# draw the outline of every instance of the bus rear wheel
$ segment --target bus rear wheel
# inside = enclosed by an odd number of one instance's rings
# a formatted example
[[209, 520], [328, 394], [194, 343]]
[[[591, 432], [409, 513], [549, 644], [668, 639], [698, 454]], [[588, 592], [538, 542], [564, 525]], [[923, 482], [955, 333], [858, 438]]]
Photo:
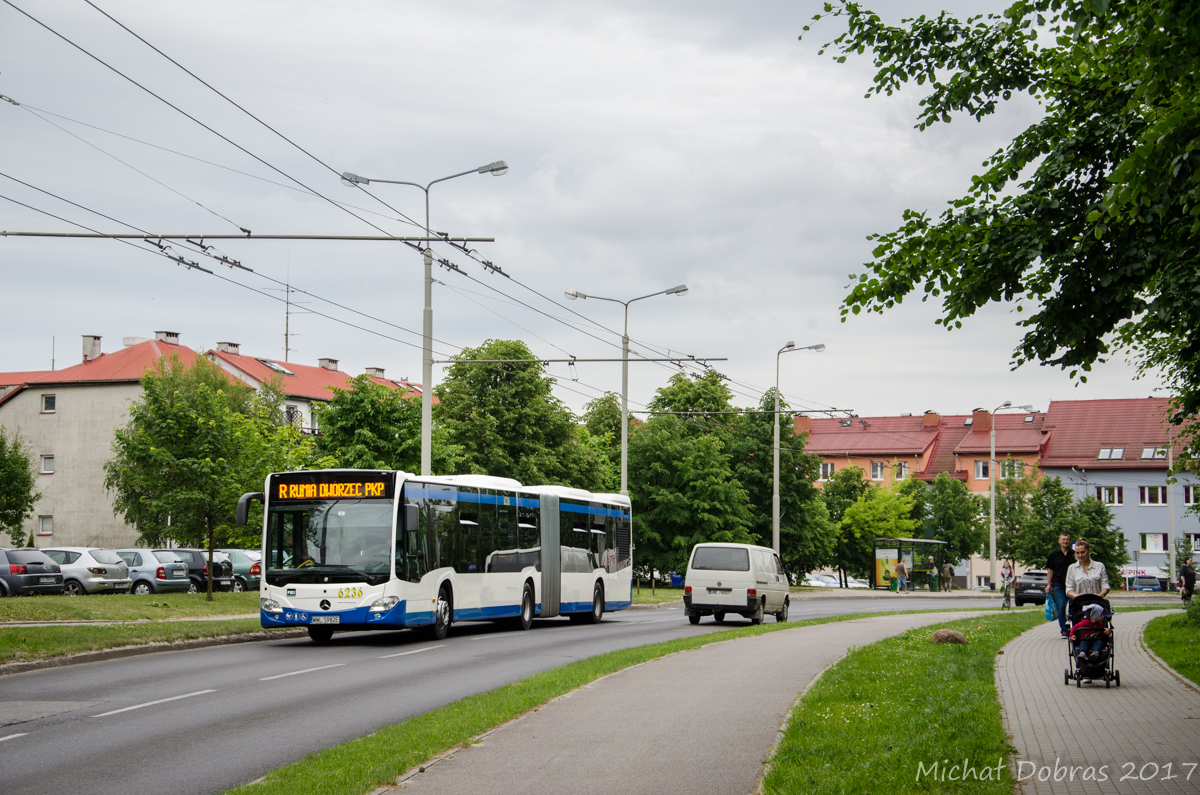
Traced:
[[434, 610], [433, 622], [430, 632], [434, 640], [443, 640], [447, 635], [452, 619], [450, 597], [445, 587], [439, 590]]
[[524, 631], [531, 628], [535, 606], [534, 605], [534, 596], [531, 585], [527, 582], [524, 587], [521, 603], [519, 617], [513, 621], [513, 628]]
[[328, 643], [331, 639], [334, 633], [332, 627], [326, 626], [315, 626], [309, 625], [308, 632], [310, 639], [317, 643]]
[[603, 587], [598, 581], [594, 587], [592, 609], [585, 619], [587, 623], [596, 624], [601, 622], [604, 612], [604, 592]]

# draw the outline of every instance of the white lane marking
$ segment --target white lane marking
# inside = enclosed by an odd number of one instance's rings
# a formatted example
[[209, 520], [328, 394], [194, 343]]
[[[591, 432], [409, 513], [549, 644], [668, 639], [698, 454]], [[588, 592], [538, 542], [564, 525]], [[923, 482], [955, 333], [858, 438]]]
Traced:
[[20, 737], [27, 736], [28, 733], [18, 733], [0, 737], [0, 743], [8, 740], [15, 739]]
[[93, 717], [104, 717], [125, 712], [174, 701], [200, 695], [216, 692], [214, 689], [207, 689], [177, 696], [166, 698], [118, 709], [92, 716]]
[[258, 681], [268, 681], [295, 675], [344, 666], [346, 664], [332, 664], [330, 665], [322, 666], [308, 669], [304, 669], [267, 677], [261, 678]]
[[393, 654], [381, 656], [380, 659], [384, 659], [420, 653], [433, 649], [442, 648], [445, 644], [429, 647]]
[[507, 637], [509, 636], [505, 633], [506, 634], [496, 634], [483, 636], [473, 637], [470, 639], [474, 641], [488, 640]]
[[646, 624], [660, 623], [673, 622], [678, 622], [680, 619], [677, 617], [673, 617], [668, 619], [660, 619], [647, 621], [643, 621], [635, 622], [639, 625]]

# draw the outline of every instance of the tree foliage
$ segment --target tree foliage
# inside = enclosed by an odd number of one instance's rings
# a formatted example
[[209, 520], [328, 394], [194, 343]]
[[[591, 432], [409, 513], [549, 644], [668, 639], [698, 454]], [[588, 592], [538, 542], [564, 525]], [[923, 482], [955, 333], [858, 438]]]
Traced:
[[[674, 374], [665, 386], [659, 389], [649, 403], [648, 408], [653, 412], [680, 413], [687, 423], [684, 427], [689, 435], [695, 436], [725, 430], [732, 421], [732, 394], [720, 373], [710, 368], [699, 375]], [[706, 417], [695, 416], [705, 412], [711, 413]]]
[[955, 563], [982, 552], [988, 537], [987, 510], [985, 499], [979, 495], [971, 493], [963, 482], [955, 479], [943, 472], [939, 474], [927, 488], [928, 513], [924, 523], [927, 536], [945, 542], [944, 555], [947, 561]]
[[604, 444], [592, 436], [551, 392], [555, 379], [546, 375], [539, 361], [501, 362], [473, 362], [469, 360], [534, 360], [528, 347], [521, 341], [489, 340], [477, 348], [464, 348], [435, 392], [440, 402], [435, 408], [435, 419], [445, 427], [449, 443], [462, 449], [456, 472], [485, 474], [513, 478], [527, 484], [557, 483], [598, 491], [612, 483], [611, 465]]
[[[853, 540], [853, 548], [860, 556], [851, 561], [850, 570], [864, 573], [863, 569], [873, 565], [873, 539], [877, 537], [912, 537], [912, 532], [919, 526], [917, 520], [912, 517], [913, 499], [910, 495], [903, 494], [897, 486], [881, 487], [869, 485], [856, 502], [845, 509], [840, 522], [843, 537]], [[870, 557], [865, 554], [868, 549]]]
[[41, 495], [35, 488], [34, 462], [27, 446], [16, 431], [10, 434], [0, 425], [0, 531], [8, 534], [14, 546], [23, 546], [26, 540], [23, 530], [24, 521], [32, 514], [34, 506]]
[[1118, 351], [1133, 357], [1143, 372], [1161, 367], [1178, 398], [1177, 424], [1200, 411], [1200, 294], [1193, 287], [1200, 235], [1200, 5], [1190, 0], [1017, 0], [1001, 16], [973, 17], [961, 22], [944, 13], [891, 26], [857, 2], [827, 3], [822, 16], [843, 17], [849, 28], [830, 43], [839, 60], [871, 50], [877, 72], [868, 94], [890, 94], [913, 82], [928, 86], [916, 124], [920, 130], [964, 112], [979, 121], [1019, 92], [1042, 103], [1045, 115], [987, 160], [965, 194], [935, 218], [923, 210], [907, 210], [897, 231], [874, 236], [874, 258], [844, 301], [842, 314], [887, 310], [913, 293], [942, 300], [941, 325], [956, 327], [986, 304], [1009, 300], [1034, 311], [1017, 325], [1025, 331], [1013, 354], [1016, 365], [1031, 361], [1068, 368], [1075, 377]]
[[219, 366], [199, 357], [186, 366], [176, 356], [161, 360], [142, 377], [142, 396], [131, 405], [129, 425], [115, 431], [112, 459], [105, 463], [105, 486], [114, 493], [113, 511], [138, 531], [140, 544], [153, 545], [171, 539], [187, 546], [205, 546], [210, 550], [220, 542], [255, 543], [259, 534], [253, 526], [234, 528], [236, 501], [243, 492], [260, 491], [267, 473], [302, 468], [311, 462], [313, 442], [288, 423], [280, 424], [278, 391], [268, 390], [258, 393], [228, 377]]
[[822, 493], [830, 520], [839, 529], [833, 555], [833, 563], [843, 575], [868, 576], [874, 567], [874, 555], [872, 539], [879, 534], [871, 532], [860, 538], [849, 525], [842, 524], [846, 511], [868, 495], [872, 487], [866, 479], [864, 470], [856, 465], [836, 470], [825, 484]]

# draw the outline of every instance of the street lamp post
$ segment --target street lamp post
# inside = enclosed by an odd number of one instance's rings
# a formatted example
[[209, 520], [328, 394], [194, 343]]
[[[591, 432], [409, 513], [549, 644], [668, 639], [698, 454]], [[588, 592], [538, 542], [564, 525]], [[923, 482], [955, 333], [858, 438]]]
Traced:
[[774, 396], [773, 431], [773, 483], [772, 506], [772, 530], [773, 548], [776, 554], [780, 554], [780, 426], [780, 357], [787, 352], [809, 350], [820, 352], [825, 350], [825, 344], [818, 344], [799, 348], [795, 347], [794, 341], [789, 341], [777, 353], [776, 383]]
[[993, 590], [995, 590], [997, 578], [997, 537], [995, 509], [996, 505], [996, 480], [995, 476], [996, 458], [995, 446], [996, 442], [996, 413], [1004, 409], [1013, 408], [1024, 411], [1032, 411], [1034, 406], [1028, 405], [1013, 407], [1010, 401], [1006, 401], [991, 411], [989, 475], [990, 516], [990, 583]]
[[682, 284], [671, 288], [624, 301], [617, 299], [586, 294], [574, 289], [568, 289], [563, 292], [568, 299], [591, 299], [615, 302], [623, 305], [625, 310], [622, 343], [622, 394], [621, 439], [620, 495], [628, 495], [627, 480], [628, 436], [628, 374], [629, 352], [628, 317], [629, 305], [633, 302], [660, 295], [674, 295], [682, 297], [688, 292], [688, 287]]
[[[424, 285], [422, 387], [420, 468], [422, 475], [431, 475], [432, 419], [432, 376], [433, 358], [432, 350], [433, 316], [431, 303], [433, 283], [431, 241], [427, 240], [424, 252]], [[409, 181], [368, 178], [349, 172], [343, 172], [341, 180], [346, 186], [365, 185], [373, 182], [408, 185], [421, 189], [425, 194], [425, 231], [428, 238], [433, 237], [430, 226], [429, 192], [432, 185], [472, 173], [502, 175], [507, 172], [508, 167], [504, 161], [496, 161], [477, 168], [433, 180], [425, 185]]]

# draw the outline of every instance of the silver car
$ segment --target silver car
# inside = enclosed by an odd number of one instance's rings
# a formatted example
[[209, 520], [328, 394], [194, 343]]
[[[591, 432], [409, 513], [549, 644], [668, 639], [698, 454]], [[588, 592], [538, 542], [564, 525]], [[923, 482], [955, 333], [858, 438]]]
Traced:
[[190, 585], [187, 566], [172, 552], [165, 550], [124, 549], [112, 551], [128, 564], [132, 585], [132, 594], [142, 595], [160, 592], [187, 592]]
[[127, 565], [114, 551], [98, 548], [74, 547], [60, 547], [41, 550], [59, 565], [63, 573], [64, 594], [71, 596], [103, 592], [128, 593], [132, 584]]

